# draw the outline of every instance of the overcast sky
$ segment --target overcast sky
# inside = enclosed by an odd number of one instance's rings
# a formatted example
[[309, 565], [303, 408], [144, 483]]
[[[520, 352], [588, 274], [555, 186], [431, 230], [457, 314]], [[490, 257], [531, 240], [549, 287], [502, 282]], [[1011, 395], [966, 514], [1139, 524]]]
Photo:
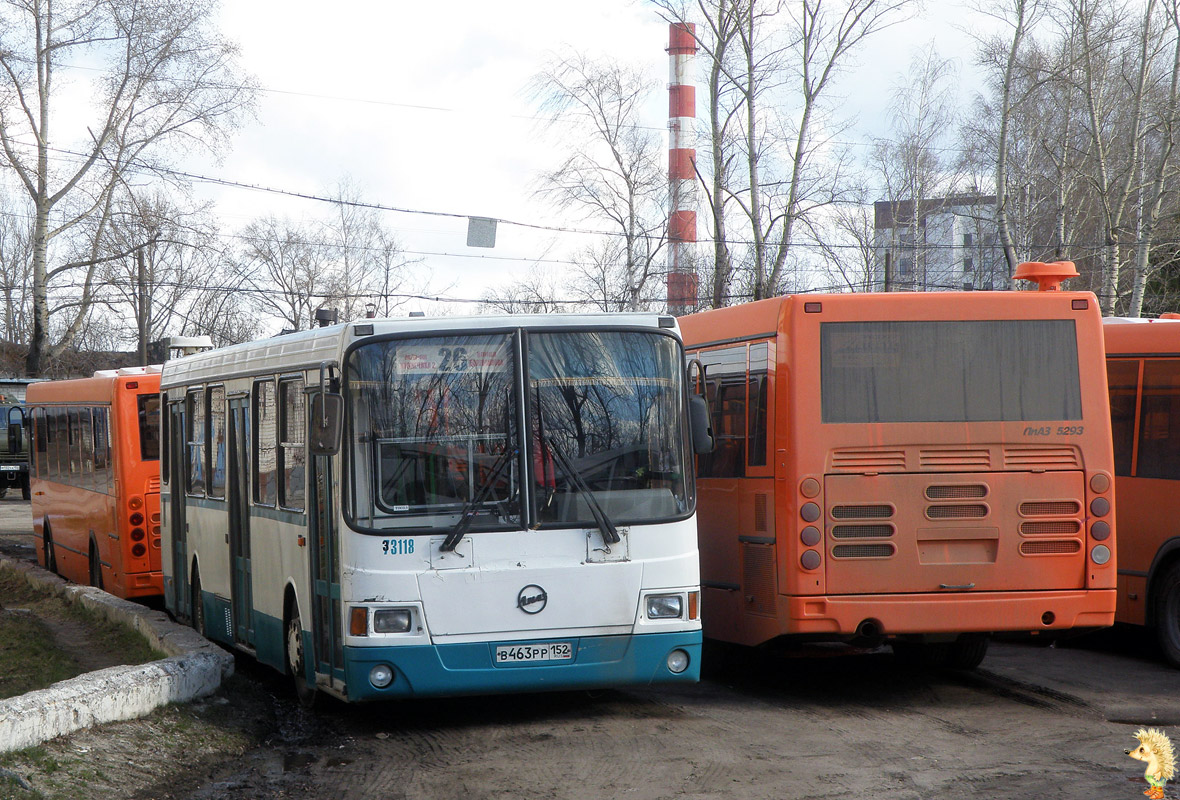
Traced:
[[[638, 0], [603, 0], [575, 5], [563, 0], [455, 0], [439, 3], [337, 0], [327, 12], [322, 0], [225, 1], [221, 29], [241, 46], [243, 65], [263, 86], [257, 119], [238, 133], [232, 151], [221, 164], [194, 163], [195, 172], [275, 189], [322, 195], [346, 175], [357, 185], [366, 201], [397, 208], [491, 217], [540, 225], [568, 224], [532, 195], [538, 173], [555, 165], [561, 154], [558, 143], [545, 135], [526, 90], [527, 82], [554, 54], [578, 50], [590, 55], [608, 55], [650, 71], [658, 86], [648, 125], [666, 128], [667, 25]], [[488, 286], [526, 274], [538, 259], [558, 260], [579, 244], [568, 236], [501, 224], [495, 250], [467, 248], [465, 219], [383, 212], [384, 223], [396, 232], [404, 248], [431, 270], [433, 290], [454, 298], [479, 298]], [[882, 132], [889, 88], [905, 71], [915, 51], [934, 43], [942, 56], [959, 56], [964, 74], [971, 75], [971, 42], [956, 26], [970, 19], [961, 3], [931, 0], [925, 14], [877, 36], [859, 55], [860, 69], [845, 76], [838, 89], [858, 121], [854, 141]], [[309, 217], [326, 213], [322, 204], [266, 192], [198, 186], [198, 196], [214, 198], [228, 228], [236, 229], [265, 214]], [[546, 267], [560, 273], [560, 262]]]

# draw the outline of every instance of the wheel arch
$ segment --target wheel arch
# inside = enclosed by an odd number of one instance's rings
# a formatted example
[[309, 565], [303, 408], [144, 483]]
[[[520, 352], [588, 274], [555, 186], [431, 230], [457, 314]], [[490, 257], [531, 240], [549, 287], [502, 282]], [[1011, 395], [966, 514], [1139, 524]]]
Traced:
[[1155, 593], [1159, 576], [1174, 565], [1180, 562], [1180, 535], [1167, 539], [1159, 548], [1153, 558], [1147, 577], [1145, 605], [1145, 620], [1147, 627], [1151, 628], [1155, 627]]

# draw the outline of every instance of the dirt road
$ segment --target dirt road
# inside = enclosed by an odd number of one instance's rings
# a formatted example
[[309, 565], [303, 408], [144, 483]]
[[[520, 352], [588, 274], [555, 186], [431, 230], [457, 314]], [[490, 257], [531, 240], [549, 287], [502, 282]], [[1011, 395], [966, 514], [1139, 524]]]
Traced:
[[[1180, 673], [1160, 664], [1141, 635], [1103, 636], [1084, 647], [1037, 648], [1026, 644], [998, 644], [977, 673], [917, 671], [894, 660], [888, 651], [852, 654], [832, 648], [812, 648], [804, 656], [707, 653], [703, 683], [683, 688], [434, 700], [355, 706], [325, 700], [310, 714], [297, 706], [284, 679], [241, 658], [236, 678], [210, 701], [54, 740], [38, 751], [0, 764], [0, 798], [138, 798], [260, 800], [264, 798], [382, 799], [387, 798], [542, 798], [554, 800], [690, 798], [736, 800], [787, 800], [809, 798], [988, 799], [1141, 797], [1143, 766], [1122, 755], [1140, 725], [1161, 725], [1180, 745]], [[0, 500], [0, 535], [6, 546], [32, 554], [31, 538], [12, 531], [24, 504]], [[5, 769], [25, 784], [3, 782]]]
[[[900, 665], [886, 652], [829, 657], [819, 653], [807, 658], [769, 657], [721, 670], [715, 663], [708, 680], [692, 688], [441, 700], [352, 707], [326, 702], [311, 715], [295, 706], [265, 672], [245, 666], [245, 679], [279, 694], [266, 742], [214, 768], [177, 774], [137, 795], [142, 798], [432, 798], [552, 798], [557, 800], [691, 798], [736, 800], [808, 798], [1099, 798], [1138, 797], [1144, 787], [1141, 768], [1123, 755], [1137, 726], [1154, 720], [1107, 721], [1101, 707], [1083, 698], [1015, 683], [988, 673], [922, 673]], [[1035, 664], [1039, 648], [1005, 646], [1004, 654]], [[1109, 658], [1109, 653], [1069, 649], [1083, 670], [1094, 655]]]

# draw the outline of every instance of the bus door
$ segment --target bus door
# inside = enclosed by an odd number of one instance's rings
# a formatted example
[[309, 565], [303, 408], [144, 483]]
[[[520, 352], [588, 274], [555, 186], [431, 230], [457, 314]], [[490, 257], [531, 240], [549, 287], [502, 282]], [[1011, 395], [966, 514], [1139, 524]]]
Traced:
[[194, 610], [190, 605], [189, 576], [187, 558], [187, 531], [185, 477], [187, 468], [184, 415], [184, 402], [182, 400], [168, 404], [168, 423], [169, 493], [168, 506], [172, 544], [170, 556], [172, 561], [171, 599], [173, 608], [179, 616], [191, 618]]
[[228, 414], [227, 435], [227, 493], [229, 513], [229, 532], [232, 573], [233, 638], [235, 643], [253, 646], [255, 638], [253, 619], [251, 549], [249, 506], [249, 475], [248, 444], [250, 436], [249, 396], [245, 395], [227, 399]]
[[316, 672], [330, 676], [330, 685], [339, 689], [344, 686], [342, 627], [340, 604], [341, 594], [339, 572], [336, 518], [332, 492], [332, 458], [328, 456], [309, 456], [312, 471], [311, 506], [309, 517], [309, 540], [311, 544], [311, 573], [313, 588], [312, 623]]

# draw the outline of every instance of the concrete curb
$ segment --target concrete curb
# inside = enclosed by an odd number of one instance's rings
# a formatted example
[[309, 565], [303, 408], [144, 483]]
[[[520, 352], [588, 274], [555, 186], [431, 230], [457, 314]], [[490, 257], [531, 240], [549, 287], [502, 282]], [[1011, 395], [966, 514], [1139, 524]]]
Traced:
[[15, 573], [35, 587], [49, 589], [70, 602], [78, 603], [110, 620], [130, 626], [146, 638], [153, 647], [169, 656], [162, 660], [135, 666], [119, 666], [88, 673], [18, 697], [0, 700], [0, 753], [26, 748], [95, 724], [137, 718], [171, 702], [184, 702], [213, 693], [233, 672], [234, 657], [188, 628], [172, 622], [165, 614], [115, 597], [95, 588], [74, 585], [36, 566], [0, 556], [0, 569]]

